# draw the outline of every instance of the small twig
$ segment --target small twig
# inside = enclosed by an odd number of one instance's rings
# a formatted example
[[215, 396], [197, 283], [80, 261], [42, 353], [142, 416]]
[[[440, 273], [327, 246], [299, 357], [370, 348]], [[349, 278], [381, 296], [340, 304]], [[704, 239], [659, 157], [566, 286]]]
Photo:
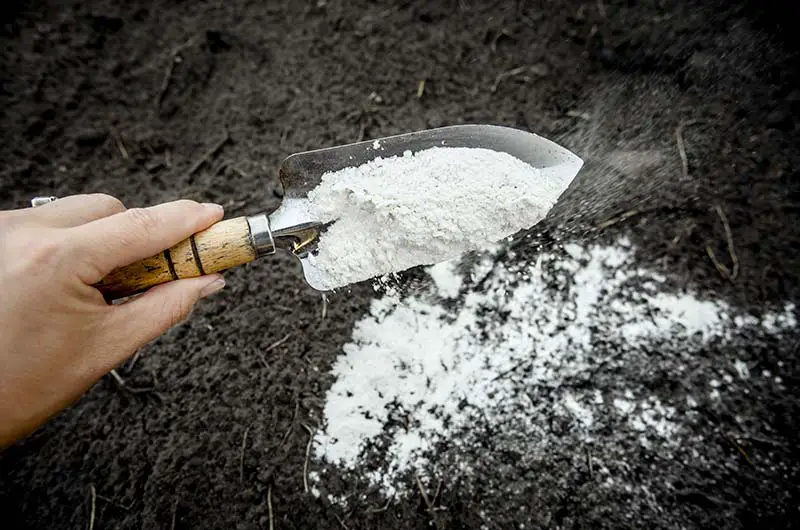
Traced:
[[688, 158], [686, 153], [684, 140], [683, 137], [683, 133], [686, 127], [699, 123], [701, 120], [689, 120], [680, 122], [675, 132], [677, 147], [681, 161], [682, 169], [682, 175], [684, 179], [690, 179]]
[[732, 444], [752, 467], [756, 467], [752, 461], [749, 456], [739, 444], [735, 440], [731, 435], [727, 435], [728, 439]]
[[180, 500], [176, 498], [173, 507], [171, 522], [170, 530], [175, 530], [176, 520], [177, 511], [177, 507]]
[[327, 315], [327, 311], [328, 301], [326, 293], [322, 293], [322, 302], [321, 315], [321, 319], [325, 319]]
[[726, 215], [721, 206], [717, 204], [715, 207], [716, 212], [722, 221], [725, 233], [728, 250], [731, 259], [732, 265], [731, 279], [734, 280], [738, 276], [739, 270], [739, 263], [733, 240], [732, 231]]
[[435, 511], [436, 511], [422, 484], [418, 474], [415, 471], [415, 477], [418, 487], [431, 518], [434, 527], [439, 528], [439, 526], [436, 515]]
[[153, 388], [135, 388], [128, 385], [115, 369], [111, 369], [109, 373], [115, 381], [119, 388], [132, 394], [141, 394], [153, 392]]
[[126, 372], [129, 374], [131, 373], [140, 356], [142, 350], [140, 347], [135, 353], [128, 365]]
[[218, 176], [224, 174], [224, 173], [228, 167], [229, 161], [225, 160], [218, 165], [216, 170], [214, 174], [214, 176]]
[[258, 356], [265, 368], [269, 369], [270, 367], [265, 358], [264, 355], [265, 354], [281, 345], [287, 341], [291, 337], [291, 332], [284, 337], [278, 341], [269, 346], [262, 352], [258, 352]]
[[95, 486], [91, 483], [89, 487], [90, 488], [91, 502], [91, 509], [89, 525], [89, 530], [93, 530], [94, 526], [96, 511], [96, 498], [97, 498]]
[[291, 333], [287, 333], [283, 338], [277, 341], [266, 348], [263, 352], [263, 353], [267, 353], [278, 347], [283, 344], [291, 337]]
[[496, 381], [501, 379], [514, 372], [520, 368], [530, 364], [530, 359], [523, 359], [515, 364], [510, 368], [505, 370], [496, 376], [494, 378], [492, 381]]
[[126, 385], [123, 379], [118, 374], [115, 369], [111, 369], [109, 373], [114, 378], [118, 385], [125, 387]]
[[603, 230], [637, 215], [645, 212], [640, 209], [631, 209], [633, 210], [626, 211], [596, 225], [595, 230]]
[[391, 504], [394, 499], [394, 495], [392, 495], [381, 508], [369, 508], [366, 513], [379, 513], [387, 511]]
[[303, 427], [308, 431], [309, 435], [309, 440], [306, 448], [304, 465], [303, 468], [303, 478], [304, 490], [306, 494], [310, 491], [308, 483], [308, 470], [310, 457], [310, 453], [314, 437], [314, 431], [307, 425], [303, 423]]
[[356, 123], [360, 122], [364, 115], [365, 111], [363, 107], [362, 108], [354, 110], [345, 115], [344, 120], [346, 122], [356, 122]]
[[182, 58], [176, 53], [171, 56], [170, 61], [165, 72], [156, 100], [156, 108], [160, 109], [172, 79], [174, 70], [176, 65], [182, 62]]
[[441, 488], [443, 481], [440, 477], [437, 481], [437, 485], [434, 491], [434, 493], [432, 497], [432, 502], [435, 504], [440, 493]]
[[582, 112], [575, 110], [569, 110], [565, 112], [566, 116], [571, 117], [577, 118], [585, 121], [589, 121], [591, 120], [591, 116], [590, 114], [586, 112]]
[[780, 448], [785, 447], [785, 444], [778, 441], [762, 437], [755, 435], [749, 435], [743, 434], [745, 435], [739, 435], [739, 438], [743, 438], [751, 441]]
[[100, 500], [107, 503], [118, 507], [126, 511], [130, 511], [134, 505], [135, 501], [126, 506], [114, 500], [104, 496], [98, 494], [96, 496], [97, 500]]
[[720, 274], [724, 278], [732, 282], [730, 270], [716, 258], [715, 254], [709, 245], [705, 246], [706, 252], [716, 269]]
[[349, 530], [349, 529], [345, 524], [343, 520], [336, 514], [334, 514], [335, 517], [339, 523], [341, 527], [345, 530]]
[[170, 62], [168, 63], [166, 71], [156, 98], [156, 108], [160, 109], [173, 77], [174, 70], [176, 65], [181, 63], [182, 59], [180, 55], [183, 50], [191, 45], [194, 39], [192, 38], [174, 49], [170, 56]]
[[681, 122], [678, 126], [675, 133], [678, 152], [681, 160], [682, 175], [684, 179], [689, 179], [689, 174], [688, 159], [686, 154], [685, 149], [683, 138], [683, 130], [685, 127], [685, 123]]
[[418, 474], [415, 472], [415, 479], [419, 490], [427, 507], [429, 511], [433, 512], [433, 507], [430, 500], [420, 479]]
[[[596, 225], [592, 230], [601, 230], [622, 222], [638, 215], [647, 214], [652, 212], [661, 211], [673, 212], [676, 211], [701, 212], [693, 205], [692, 201], [686, 201], [677, 203], [658, 206], [651, 206], [635, 208], [618, 214]], [[516, 245], [516, 240], [512, 246]], [[520, 237], [519, 241], [524, 240]]]
[[502, 36], [510, 37], [513, 39], [512, 35], [506, 28], [502, 28], [493, 38], [490, 44], [490, 49], [494, 54], [497, 50], [497, 44], [499, 40]]
[[125, 146], [120, 133], [116, 129], [112, 129], [112, 135], [115, 141], [115, 143], [123, 159], [128, 160], [129, 158], [129, 154]]
[[227, 128], [224, 129], [224, 137], [220, 140], [199, 159], [193, 164], [188, 173], [189, 175], [193, 175], [195, 173], [205, 164], [211, 159], [216, 156], [219, 152], [227, 143], [231, 141], [231, 137]]
[[706, 252], [717, 270], [724, 278], [732, 282], [738, 277], [739, 271], [739, 261], [735, 249], [731, 229], [725, 213], [720, 205], [715, 205], [714, 209], [722, 222], [725, 234], [728, 252], [732, 263], [732, 268], [730, 269], [719, 261], [716, 257], [710, 245], [706, 245]]
[[268, 488], [267, 504], [268, 504], [269, 528], [269, 530], [274, 530], [274, 518], [272, 502], [272, 484]]
[[243, 480], [243, 476], [244, 456], [247, 438], [248, 433], [251, 426], [248, 426], [245, 430], [243, 436], [240, 455], [239, 472], [239, 482], [241, 483]]
[[686, 237], [690, 236], [695, 227], [695, 223], [690, 221], [691, 222], [686, 223], [670, 242], [670, 246], [674, 248], [678, 245], [682, 237], [686, 236]]
[[[529, 68], [526, 66], [522, 66], [509, 70], [498, 75], [494, 83], [491, 88], [491, 92], [494, 93], [496, 92], [502, 82], [503, 81], [509, 78], [525, 72]], [[525, 80], [529, 80], [527, 77]]]
[[268, 363], [267, 363], [266, 359], [261, 352], [257, 352], [258, 357], [264, 366], [264, 367], [268, 369], [270, 368]]
[[674, 492], [676, 496], [683, 498], [699, 497], [713, 504], [722, 506], [725, 505], [732, 506], [736, 504], [712, 496], [700, 490], [696, 489], [685, 489]]
[[417, 98], [420, 99], [423, 97], [426, 85], [426, 78], [425, 80], [424, 78], [419, 81], [417, 89]]

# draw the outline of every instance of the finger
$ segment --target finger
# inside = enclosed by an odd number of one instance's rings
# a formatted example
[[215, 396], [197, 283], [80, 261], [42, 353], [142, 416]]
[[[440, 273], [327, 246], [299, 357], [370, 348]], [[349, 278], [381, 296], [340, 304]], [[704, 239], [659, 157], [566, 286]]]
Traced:
[[[148, 343], [182, 321], [187, 317], [198, 300], [222, 289], [226, 283], [220, 274], [214, 274], [206, 276], [179, 280], [155, 287], [138, 297], [111, 309], [111, 316], [108, 325], [110, 329], [124, 347], [120, 350], [122, 357]], [[109, 359], [112, 367], [125, 359]]]
[[125, 207], [121, 201], [109, 195], [99, 194], [83, 194], [70, 196], [58, 199], [50, 203], [40, 206], [23, 210], [26, 216], [40, 223], [50, 227], [67, 228], [81, 225], [125, 211]]
[[202, 204], [187, 200], [180, 200], [148, 208], [134, 208], [72, 229], [75, 237], [73, 248], [87, 268], [81, 275], [81, 279], [88, 284], [93, 284], [99, 281], [114, 269], [154, 255], [170, 247], [219, 221], [223, 215], [222, 207], [215, 204]]

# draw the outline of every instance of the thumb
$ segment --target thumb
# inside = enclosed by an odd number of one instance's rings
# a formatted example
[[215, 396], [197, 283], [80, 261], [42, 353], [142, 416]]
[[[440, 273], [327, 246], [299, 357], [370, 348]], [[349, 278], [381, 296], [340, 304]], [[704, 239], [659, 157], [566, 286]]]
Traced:
[[223, 277], [219, 273], [195, 278], [182, 279], [157, 286], [129, 302], [116, 306], [113, 312], [112, 323], [113, 328], [118, 330], [118, 337], [124, 337], [126, 352], [133, 351], [155, 339], [185, 319], [190, 313], [197, 301], [222, 289], [226, 285]]

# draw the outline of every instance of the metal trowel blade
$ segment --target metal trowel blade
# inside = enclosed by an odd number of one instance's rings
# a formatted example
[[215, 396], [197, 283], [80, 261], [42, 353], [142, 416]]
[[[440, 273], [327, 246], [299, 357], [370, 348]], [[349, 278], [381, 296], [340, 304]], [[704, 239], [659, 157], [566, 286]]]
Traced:
[[[461, 147], [489, 149], [506, 153], [538, 169], [543, 177], [562, 183], [565, 188], [582, 167], [583, 161], [575, 154], [555, 143], [536, 134], [508, 127], [476, 124], [442, 127], [328, 148], [293, 154], [285, 159], [280, 166], [279, 177], [283, 187], [284, 197], [280, 207], [268, 217], [273, 234], [299, 226], [311, 226], [316, 222], [309, 214], [305, 206], [305, 200], [309, 192], [319, 185], [324, 174], [363, 164], [379, 158], [401, 156], [409, 150], [413, 153], [434, 147]], [[319, 271], [307, 260], [307, 251], [313, 247], [314, 241], [307, 241], [300, 252], [294, 252], [300, 258], [307, 282], [313, 287], [320, 290]]]

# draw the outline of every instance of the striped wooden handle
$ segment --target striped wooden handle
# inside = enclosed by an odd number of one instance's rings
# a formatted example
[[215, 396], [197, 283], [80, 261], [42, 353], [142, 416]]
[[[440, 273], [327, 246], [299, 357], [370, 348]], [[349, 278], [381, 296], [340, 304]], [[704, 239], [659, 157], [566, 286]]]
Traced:
[[190, 278], [221, 271], [253, 261], [257, 256], [251, 240], [250, 231], [246, 216], [222, 221], [201, 232], [156, 255], [123, 267], [116, 269], [94, 286], [101, 291], [107, 299], [116, 299], [136, 294], [156, 285], [183, 278]]

